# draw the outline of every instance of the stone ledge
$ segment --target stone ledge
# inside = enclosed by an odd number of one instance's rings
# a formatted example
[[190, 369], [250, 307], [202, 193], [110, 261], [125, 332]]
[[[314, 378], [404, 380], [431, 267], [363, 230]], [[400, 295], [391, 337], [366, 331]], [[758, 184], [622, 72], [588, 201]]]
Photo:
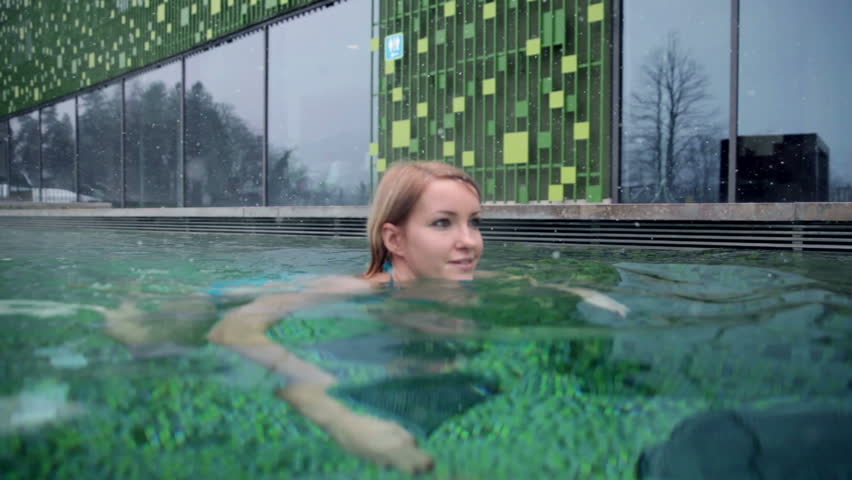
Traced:
[[[852, 202], [837, 203], [813, 203], [665, 204], [485, 204], [484, 215], [488, 219], [525, 220], [591, 220], [630, 221], [640, 220], [695, 221], [740, 221], [757, 222], [834, 221], [845, 222], [852, 221]], [[259, 218], [263, 217], [280, 218], [292, 217], [345, 218], [366, 218], [369, 213], [369, 206], [297, 206], [249, 207], [171, 208], [104, 208], [98, 204], [63, 204], [60, 208], [53, 204], [38, 204], [38, 207], [14, 208], [7, 206], [0, 207], [0, 216], [169, 217], [234, 217]]]

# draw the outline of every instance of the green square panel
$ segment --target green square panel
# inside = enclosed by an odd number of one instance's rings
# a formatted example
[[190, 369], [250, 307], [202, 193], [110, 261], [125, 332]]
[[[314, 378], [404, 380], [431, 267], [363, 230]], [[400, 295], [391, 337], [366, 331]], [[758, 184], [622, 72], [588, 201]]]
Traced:
[[496, 190], [496, 182], [494, 178], [487, 178], [485, 182], [485, 189], [486, 193], [491, 195], [495, 194]]
[[522, 132], [504, 133], [504, 152], [503, 164], [524, 164], [528, 163], [529, 155], [529, 149], [528, 132]]
[[435, 120], [430, 120], [429, 123], [429, 134], [432, 135], [436, 135], [437, 133], [437, 121]]
[[543, 14], [542, 19], [541, 35], [542, 41], [542, 46], [551, 46], [553, 43], [553, 13], [548, 11]]
[[441, 30], [437, 30], [435, 33], [435, 42], [437, 45], [441, 45], [445, 43], [446, 41], [446, 31], [442, 29]]
[[487, 135], [492, 136], [496, 135], [496, 122], [493, 120], [488, 120], [486, 124], [486, 131]]
[[463, 30], [463, 35], [465, 39], [470, 39], [475, 37], [475, 26], [473, 23], [469, 23], [464, 25]]
[[415, 138], [410, 139], [409, 147], [409, 151], [412, 152], [418, 152], [419, 150], [419, 139]]
[[567, 111], [571, 112], [576, 111], [576, 104], [577, 104], [575, 95], [566, 95], [565, 99], [564, 110]]
[[517, 117], [528, 117], [528, 101], [520, 101], [516, 102], [515, 109], [515, 113]]
[[446, 88], [446, 74], [443, 74], [443, 73], [438, 75], [438, 86], [441, 90], [442, 89]]
[[453, 113], [448, 113], [444, 115], [444, 119], [443, 126], [446, 128], [454, 128], [455, 126], [455, 114]]
[[585, 200], [591, 202], [602, 202], [602, 189], [600, 185], [587, 185], [586, 189], [586, 193]]
[[506, 69], [507, 58], [505, 54], [502, 54], [497, 57], [497, 70], [501, 72], [505, 71]]
[[529, 196], [528, 189], [527, 185], [519, 185], [518, 188], [516, 201], [519, 203], [527, 203], [529, 200]]
[[474, 96], [475, 94], [475, 82], [473, 81], [468, 81], [466, 84], [466, 95], [469, 96]]
[[551, 132], [538, 132], [538, 148], [551, 148]]
[[545, 94], [550, 93], [552, 90], [552, 82], [550, 77], [547, 77], [542, 80], [542, 93]]

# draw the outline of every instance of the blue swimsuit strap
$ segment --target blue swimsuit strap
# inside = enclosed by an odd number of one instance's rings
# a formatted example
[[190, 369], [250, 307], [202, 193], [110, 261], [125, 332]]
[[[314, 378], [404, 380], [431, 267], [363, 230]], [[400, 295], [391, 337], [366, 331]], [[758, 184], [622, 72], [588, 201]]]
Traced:
[[389, 288], [394, 286], [393, 275], [393, 268], [392, 264], [390, 260], [386, 260], [383, 265], [383, 266], [382, 270], [388, 274], [390, 278], [388, 284]]

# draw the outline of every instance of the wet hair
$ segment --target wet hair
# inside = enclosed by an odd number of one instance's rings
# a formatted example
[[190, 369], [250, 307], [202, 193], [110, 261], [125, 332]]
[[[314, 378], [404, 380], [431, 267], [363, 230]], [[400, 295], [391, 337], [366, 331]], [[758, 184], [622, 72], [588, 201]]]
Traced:
[[447, 163], [434, 161], [407, 161], [394, 163], [385, 173], [377, 188], [371, 208], [367, 226], [367, 230], [371, 253], [371, 262], [363, 276], [367, 278], [383, 271], [385, 263], [391, 260], [391, 254], [384, 244], [381, 233], [383, 224], [390, 223], [398, 226], [404, 224], [412, 212], [417, 202], [432, 181], [446, 179], [459, 181], [470, 187], [481, 201], [481, 192], [472, 178], [462, 170]]

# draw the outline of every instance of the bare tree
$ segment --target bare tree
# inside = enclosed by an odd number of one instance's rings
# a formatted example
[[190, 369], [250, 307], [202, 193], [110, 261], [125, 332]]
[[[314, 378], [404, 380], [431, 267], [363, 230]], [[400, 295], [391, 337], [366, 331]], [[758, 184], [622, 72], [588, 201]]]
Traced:
[[[713, 113], [707, 108], [709, 79], [701, 66], [682, 49], [677, 33], [670, 33], [664, 47], [656, 50], [650, 54], [641, 71], [641, 86], [631, 94], [630, 124], [625, 129], [625, 135], [629, 142], [628, 152], [636, 170], [628, 181], [642, 185], [652, 185], [652, 190], [645, 198], [653, 202], [673, 202], [680, 196], [675, 192], [676, 178], [682, 190], [690, 190], [682, 182], [690, 182], [693, 192], [700, 189], [695, 183], [708, 180], [700, 178], [697, 171], [682, 171], [687, 167], [698, 167], [696, 155], [700, 155], [703, 160], [713, 156], [707, 151], [709, 134], [717, 129], [712, 124]], [[701, 161], [701, 170], [706, 170], [707, 162]]]

